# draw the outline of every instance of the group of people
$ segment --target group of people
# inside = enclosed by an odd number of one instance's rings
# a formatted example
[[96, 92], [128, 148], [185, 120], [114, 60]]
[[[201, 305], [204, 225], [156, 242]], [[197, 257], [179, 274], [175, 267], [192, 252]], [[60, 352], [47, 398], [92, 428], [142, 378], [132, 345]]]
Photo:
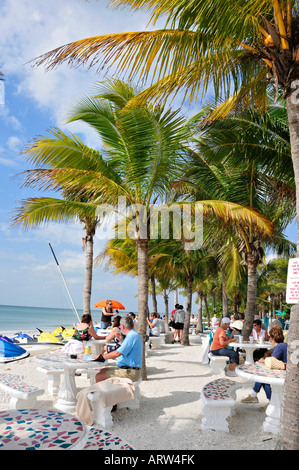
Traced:
[[[94, 328], [91, 315], [86, 313], [82, 316], [81, 321], [76, 327], [72, 337], [65, 346], [65, 352], [72, 354], [78, 354], [83, 353], [83, 342], [88, 341], [92, 339], [99, 340], [105, 339], [107, 343], [104, 347], [102, 354], [92, 356], [87, 354], [86, 359], [94, 361], [103, 362], [109, 359], [116, 359], [116, 364], [111, 366], [102, 368], [96, 376], [96, 383], [112, 377], [117, 377], [128, 378], [135, 382], [140, 378], [141, 374], [142, 361], [143, 341], [141, 336], [134, 328], [136, 324], [135, 314], [131, 312], [122, 318], [116, 309], [115, 313], [112, 307], [112, 301], [108, 300], [102, 310], [101, 327], [105, 326], [107, 328], [111, 326], [113, 327], [107, 336], [98, 335]], [[111, 320], [114, 315], [113, 326]], [[113, 345], [108, 342], [114, 340]]]
[[[229, 356], [229, 369], [226, 374], [229, 376], [236, 376], [235, 368], [239, 363], [239, 353], [233, 349], [230, 349], [229, 345], [238, 340], [233, 336], [240, 334], [242, 330], [242, 322], [239, 318], [233, 317], [234, 318], [224, 317], [215, 332], [210, 348], [211, 354], [218, 356]], [[255, 341], [261, 338], [265, 341], [269, 341], [273, 344], [273, 349], [269, 350], [263, 348], [255, 351], [254, 360], [260, 363], [265, 363], [266, 358], [271, 356], [285, 364], [287, 363], [287, 346], [283, 329], [279, 321], [274, 321], [268, 334], [267, 328], [259, 318], [255, 316], [251, 335]], [[240, 401], [243, 403], [254, 403], [258, 402], [257, 394], [264, 387], [267, 399], [271, 400], [271, 385], [256, 382], [251, 393], [248, 397]]]

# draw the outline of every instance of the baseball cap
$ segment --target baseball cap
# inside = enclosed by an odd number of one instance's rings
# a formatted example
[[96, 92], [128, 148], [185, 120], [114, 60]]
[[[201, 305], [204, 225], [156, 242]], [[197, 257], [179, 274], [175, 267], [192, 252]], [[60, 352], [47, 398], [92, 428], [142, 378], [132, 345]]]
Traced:
[[243, 326], [243, 325], [242, 321], [238, 320], [236, 321], [234, 321], [232, 325], [232, 327], [238, 329], [238, 330], [242, 330]]
[[230, 324], [230, 320], [231, 321], [229, 317], [223, 317], [222, 322], [223, 323]]

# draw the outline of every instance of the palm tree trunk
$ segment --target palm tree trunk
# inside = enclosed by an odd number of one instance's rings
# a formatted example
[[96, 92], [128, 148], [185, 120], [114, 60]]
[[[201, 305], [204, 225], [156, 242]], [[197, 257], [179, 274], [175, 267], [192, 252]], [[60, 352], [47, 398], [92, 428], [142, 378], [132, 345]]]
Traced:
[[157, 302], [156, 293], [155, 279], [154, 276], [151, 276], [150, 278], [151, 286], [152, 296], [153, 312], [158, 312]]
[[190, 346], [189, 337], [190, 320], [191, 314], [192, 299], [193, 283], [193, 279], [188, 279], [187, 282], [187, 308], [186, 315], [184, 323], [184, 327], [182, 341], [182, 345], [186, 346]]
[[[292, 306], [290, 320], [290, 326], [288, 334], [288, 358], [285, 383], [281, 411], [281, 422], [277, 445], [276, 449], [285, 450], [299, 450], [299, 412], [298, 401], [299, 379], [299, 305], [297, 304]], [[299, 136], [299, 126], [298, 99], [294, 99], [293, 94], [286, 98], [290, 135], [291, 151], [295, 178], [296, 190], [297, 236], [297, 258], [299, 258]]]
[[248, 283], [247, 292], [247, 301], [246, 310], [243, 328], [242, 330], [242, 334], [246, 340], [250, 335], [252, 330], [252, 326], [256, 309], [257, 284], [257, 259], [255, 253], [249, 253], [247, 256]]
[[176, 288], [174, 294], [174, 304], [175, 306], [178, 302], [178, 288]]
[[196, 333], [201, 332], [202, 334], [203, 330], [202, 313], [202, 299], [203, 295], [202, 291], [199, 290], [198, 293], [198, 319], [196, 327]]
[[222, 311], [223, 317], [227, 317], [228, 315], [228, 298], [226, 288], [226, 278], [224, 273], [222, 270]]
[[147, 380], [147, 376], [145, 356], [145, 349], [146, 331], [148, 311], [148, 284], [149, 280], [148, 265], [148, 240], [137, 240], [136, 243], [137, 247], [138, 259], [138, 331], [142, 337], [144, 346], [143, 348], [142, 369], [141, 373], [142, 377], [142, 380]]
[[87, 234], [84, 240], [86, 253], [85, 258], [85, 275], [84, 279], [83, 298], [83, 314], [91, 314], [91, 305], [90, 307], [91, 299], [92, 283], [93, 261], [93, 247], [94, 243], [92, 234], [88, 233]]
[[164, 293], [164, 297], [165, 311], [165, 332], [169, 332], [169, 328], [168, 324], [169, 320], [168, 321], [169, 313], [169, 301], [168, 303], [169, 298], [167, 294], [168, 293]]
[[205, 293], [204, 297], [204, 301], [206, 309], [207, 318], [208, 322], [208, 326], [210, 326], [210, 315], [208, 303], [207, 299], [207, 295]]

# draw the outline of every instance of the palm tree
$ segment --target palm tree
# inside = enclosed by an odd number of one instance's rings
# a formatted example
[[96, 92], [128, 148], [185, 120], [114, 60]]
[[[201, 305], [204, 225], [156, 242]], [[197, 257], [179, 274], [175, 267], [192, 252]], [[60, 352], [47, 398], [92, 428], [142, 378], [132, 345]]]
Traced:
[[[145, 341], [146, 331], [146, 321], [148, 313], [148, 294], [149, 266], [148, 255], [150, 211], [151, 206], [158, 200], [162, 202], [167, 198], [169, 193], [170, 183], [178, 172], [182, 149], [182, 145], [186, 139], [183, 128], [184, 120], [177, 112], [165, 111], [161, 108], [149, 106], [125, 108], [126, 103], [135, 95], [132, 87], [118, 80], [110, 80], [105, 85], [101, 84], [95, 92], [95, 96], [83, 100], [77, 105], [73, 117], [69, 120], [80, 120], [90, 125], [99, 135], [105, 146], [104, 153], [106, 159], [113, 171], [93, 175], [91, 180], [84, 187], [86, 194], [93, 198], [94, 203], [107, 203], [111, 205], [111, 209], [117, 209], [119, 201], [119, 196], [123, 196], [124, 202], [134, 212], [119, 221], [118, 227], [125, 236], [131, 238], [136, 246], [137, 256], [138, 296], [138, 328]], [[142, 377], [146, 379], [145, 359], [142, 370]]]
[[36, 165], [46, 164], [48, 168], [28, 170], [21, 174], [25, 179], [22, 187], [36, 187], [40, 189], [57, 191], [59, 188], [62, 198], [40, 197], [34, 197], [23, 200], [15, 210], [15, 214], [12, 218], [12, 226], [19, 225], [26, 230], [35, 226], [42, 226], [51, 221], [62, 223], [78, 222], [82, 224], [86, 235], [83, 239], [83, 248], [86, 252], [85, 261], [85, 271], [83, 293], [83, 313], [91, 313], [91, 301], [94, 235], [100, 221], [96, 214], [97, 206], [80, 195], [78, 190], [70, 190], [67, 186], [67, 181], [64, 176], [66, 172], [75, 175], [79, 169], [91, 170], [92, 166], [92, 158], [94, 167], [98, 168], [101, 157], [99, 153], [83, 145], [78, 137], [65, 135], [62, 131], [52, 129], [50, 133], [52, 137], [44, 136], [36, 138], [33, 142], [24, 152], [28, 159]]

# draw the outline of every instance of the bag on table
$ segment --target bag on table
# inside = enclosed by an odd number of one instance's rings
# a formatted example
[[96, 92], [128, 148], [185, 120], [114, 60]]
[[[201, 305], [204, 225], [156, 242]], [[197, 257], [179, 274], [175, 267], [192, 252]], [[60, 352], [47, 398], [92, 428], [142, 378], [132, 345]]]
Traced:
[[274, 357], [270, 356], [270, 357], [265, 358], [265, 365], [271, 369], [275, 369], [284, 370], [286, 369], [286, 364], [282, 361], [281, 361]]

